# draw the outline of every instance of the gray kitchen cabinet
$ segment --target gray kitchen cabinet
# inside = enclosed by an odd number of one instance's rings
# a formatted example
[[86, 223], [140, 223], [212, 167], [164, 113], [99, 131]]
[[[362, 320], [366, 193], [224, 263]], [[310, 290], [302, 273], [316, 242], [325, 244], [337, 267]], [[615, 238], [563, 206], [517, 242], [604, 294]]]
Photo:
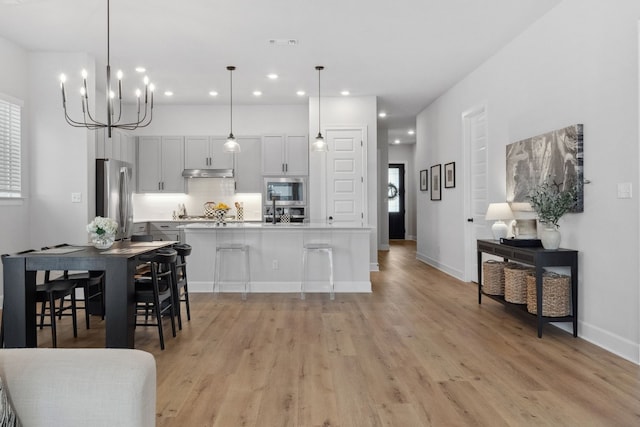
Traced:
[[144, 235], [149, 234], [148, 227], [148, 223], [146, 222], [134, 222], [132, 228], [132, 235]]
[[232, 153], [225, 153], [223, 147], [227, 137], [190, 136], [185, 137], [184, 160], [184, 169], [232, 169], [234, 160]]
[[261, 137], [238, 137], [237, 140], [241, 147], [241, 152], [236, 155], [236, 165], [234, 173], [236, 188], [236, 192], [241, 193], [262, 193], [262, 187], [261, 160], [262, 148]]
[[263, 136], [262, 143], [262, 174], [271, 176], [276, 175], [308, 175], [308, 139], [306, 135], [269, 135]]
[[185, 181], [182, 176], [182, 172], [184, 168], [184, 137], [162, 136], [140, 136], [138, 142], [138, 193], [157, 193], [161, 192], [172, 193], [185, 193]]
[[182, 223], [175, 221], [154, 221], [149, 223], [149, 234], [153, 235], [153, 240], [166, 241], [181, 241], [181, 233], [178, 227]]

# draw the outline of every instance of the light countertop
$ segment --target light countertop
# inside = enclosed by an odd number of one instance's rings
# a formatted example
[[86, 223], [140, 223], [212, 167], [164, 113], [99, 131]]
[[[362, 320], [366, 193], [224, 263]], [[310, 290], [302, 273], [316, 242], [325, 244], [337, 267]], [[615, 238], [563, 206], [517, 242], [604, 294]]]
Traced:
[[186, 230], [203, 230], [222, 231], [226, 229], [237, 229], [241, 228], [259, 230], [284, 230], [282, 229], [293, 230], [309, 229], [318, 230], [333, 230], [337, 229], [346, 230], [372, 230], [371, 226], [358, 223], [333, 223], [331, 224], [319, 222], [315, 223], [276, 223], [276, 224], [260, 222], [247, 222], [227, 223], [227, 225], [219, 225], [214, 222], [206, 221], [198, 221], [177, 227]]

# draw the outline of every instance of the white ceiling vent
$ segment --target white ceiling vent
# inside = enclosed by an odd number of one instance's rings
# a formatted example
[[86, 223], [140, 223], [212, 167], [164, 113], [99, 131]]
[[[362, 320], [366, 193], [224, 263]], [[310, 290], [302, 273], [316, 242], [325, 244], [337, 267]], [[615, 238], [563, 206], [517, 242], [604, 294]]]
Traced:
[[285, 46], [297, 46], [300, 42], [296, 39], [269, 39], [268, 42], [270, 45]]

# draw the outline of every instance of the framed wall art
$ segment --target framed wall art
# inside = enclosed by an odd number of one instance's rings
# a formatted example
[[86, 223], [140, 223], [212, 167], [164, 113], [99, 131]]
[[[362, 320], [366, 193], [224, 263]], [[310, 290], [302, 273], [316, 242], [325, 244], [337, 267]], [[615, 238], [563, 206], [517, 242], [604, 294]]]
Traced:
[[441, 164], [431, 166], [431, 200], [437, 201], [441, 200]]
[[455, 162], [451, 162], [444, 165], [444, 187], [447, 188], [454, 188], [455, 186]]
[[420, 191], [427, 191], [428, 189], [428, 170], [421, 170], [420, 173]]
[[584, 180], [583, 171], [583, 124], [576, 124], [515, 142], [506, 146], [506, 202], [528, 202], [528, 195], [533, 188], [546, 181], [556, 186], [561, 190], [567, 189], [574, 185], [578, 184], [578, 198], [577, 203], [572, 212], [583, 212], [584, 207], [583, 184]]

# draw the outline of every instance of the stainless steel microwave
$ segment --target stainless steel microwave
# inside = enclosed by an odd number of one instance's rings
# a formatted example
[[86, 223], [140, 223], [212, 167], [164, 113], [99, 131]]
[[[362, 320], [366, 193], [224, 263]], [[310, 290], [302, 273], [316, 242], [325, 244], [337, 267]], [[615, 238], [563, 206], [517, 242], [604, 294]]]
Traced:
[[266, 177], [264, 180], [264, 198], [263, 203], [266, 205], [272, 205], [274, 196], [276, 206], [305, 206], [307, 195], [306, 178], [278, 177]]

